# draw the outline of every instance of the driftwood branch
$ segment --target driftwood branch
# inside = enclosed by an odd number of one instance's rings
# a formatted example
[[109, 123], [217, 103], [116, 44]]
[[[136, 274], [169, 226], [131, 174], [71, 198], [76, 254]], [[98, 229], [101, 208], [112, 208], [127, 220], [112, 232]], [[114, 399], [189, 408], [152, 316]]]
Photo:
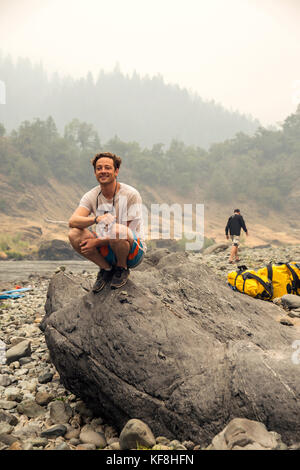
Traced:
[[62, 225], [67, 225], [68, 227], [68, 222], [66, 221], [58, 221], [46, 218], [45, 219], [44, 218], [45, 222], [50, 223]]

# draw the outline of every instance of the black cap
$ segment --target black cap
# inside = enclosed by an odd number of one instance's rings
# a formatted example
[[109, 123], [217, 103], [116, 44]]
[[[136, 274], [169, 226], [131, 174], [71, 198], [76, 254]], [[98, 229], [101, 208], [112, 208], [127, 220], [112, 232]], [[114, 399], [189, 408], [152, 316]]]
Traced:
[[239, 212], [238, 213], [241, 211], [239, 209], [235, 209], [234, 212], [235, 213]]

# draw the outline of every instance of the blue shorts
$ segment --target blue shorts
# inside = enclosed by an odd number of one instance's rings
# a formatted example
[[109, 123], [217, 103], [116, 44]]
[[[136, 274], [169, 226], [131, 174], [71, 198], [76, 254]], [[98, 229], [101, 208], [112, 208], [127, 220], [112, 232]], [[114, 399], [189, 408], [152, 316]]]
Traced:
[[[137, 238], [135, 233], [133, 231], [134, 240], [130, 251], [127, 258], [127, 264], [128, 268], [133, 268], [142, 262], [144, 256], [143, 245], [141, 239]], [[109, 244], [102, 246], [98, 248], [99, 252], [110, 265], [117, 265], [117, 260], [115, 254]]]

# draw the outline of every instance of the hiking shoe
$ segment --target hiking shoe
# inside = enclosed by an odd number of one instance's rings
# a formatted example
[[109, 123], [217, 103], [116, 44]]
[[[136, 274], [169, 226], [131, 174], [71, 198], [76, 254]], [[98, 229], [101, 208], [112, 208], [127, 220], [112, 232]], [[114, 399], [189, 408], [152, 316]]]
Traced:
[[107, 271], [104, 269], [100, 269], [97, 275], [97, 278], [94, 285], [93, 284], [92, 290], [95, 294], [96, 293], [100, 292], [111, 279], [112, 279], [113, 275], [113, 269], [109, 270], [111, 271]]
[[125, 285], [128, 279], [129, 275], [130, 272], [128, 268], [126, 269], [122, 267], [117, 266], [114, 271], [113, 277], [111, 283], [111, 288], [113, 289], [117, 289]]

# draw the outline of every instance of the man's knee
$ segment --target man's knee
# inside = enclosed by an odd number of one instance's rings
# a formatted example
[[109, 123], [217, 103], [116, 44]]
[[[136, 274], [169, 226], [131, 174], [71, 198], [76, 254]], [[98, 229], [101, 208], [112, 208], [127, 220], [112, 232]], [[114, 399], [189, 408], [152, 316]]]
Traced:
[[73, 247], [78, 247], [80, 242], [83, 240], [88, 238], [92, 238], [93, 236], [88, 230], [76, 228], [72, 228], [69, 230], [68, 237], [70, 242]]
[[69, 240], [71, 243], [76, 241], [82, 237], [82, 230], [77, 228], [71, 228], [68, 233], [68, 236]]

